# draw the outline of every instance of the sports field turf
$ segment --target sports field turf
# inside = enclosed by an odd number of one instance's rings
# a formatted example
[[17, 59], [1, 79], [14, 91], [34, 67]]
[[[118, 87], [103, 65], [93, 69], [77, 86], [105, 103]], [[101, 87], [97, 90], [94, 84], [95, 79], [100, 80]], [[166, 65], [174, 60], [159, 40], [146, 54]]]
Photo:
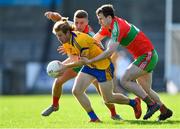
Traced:
[[[143, 111], [142, 116], [140, 120], [135, 120], [132, 108], [130, 106], [122, 105], [116, 105], [117, 112], [124, 118], [124, 121], [115, 121], [110, 119], [110, 115], [108, 109], [104, 105], [102, 101], [101, 97], [95, 94], [89, 94], [91, 101], [95, 111], [99, 117], [103, 122], [101, 123], [88, 123], [89, 119], [85, 111], [81, 107], [74, 97], [71, 95], [64, 94], [61, 99], [60, 104], [60, 108], [58, 112], [54, 113], [48, 117], [42, 117], [40, 114], [43, 109], [50, 105], [51, 99], [51, 95], [39, 95], [17, 96], [0, 96], [0, 128], [84, 128], [82, 129], [89, 128], [180, 128], [180, 94], [176, 95], [160, 94], [163, 101], [173, 110], [174, 114], [172, 118], [163, 122], [157, 122], [157, 117], [160, 113], [158, 111], [153, 117], [146, 121], [142, 120], [142, 118], [146, 111], [145, 103], [142, 103]], [[130, 95], [131, 98], [135, 96]]]

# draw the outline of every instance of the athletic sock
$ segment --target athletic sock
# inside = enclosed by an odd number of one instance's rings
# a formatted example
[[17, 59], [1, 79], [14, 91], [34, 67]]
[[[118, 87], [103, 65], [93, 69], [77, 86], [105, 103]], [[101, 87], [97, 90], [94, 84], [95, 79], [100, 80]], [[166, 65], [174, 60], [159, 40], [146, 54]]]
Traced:
[[143, 100], [148, 106], [152, 106], [154, 103], [154, 102], [149, 96], [145, 96], [147, 97], [143, 98]]
[[96, 114], [95, 115], [94, 111], [90, 111], [89, 113], [88, 111], [88, 114], [91, 120], [97, 120], [98, 118]]
[[130, 99], [129, 104], [130, 106], [135, 107], [136, 103], [137, 102], [133, 99]]
[[54, 107], [58, 107], [59, 105], [59, 97], [53, 96], [53, 105]]
[[115, 106], [113, 104], [112, 106], [108, 106], [110, 107], [107, 106], [110, 111], [111, 112], [111, 116], [115, 116], [117, 114], [116, 111]]
[[161, 114], [165, 114], [167, 112], [167, 108], [163, 103], [160, 108], [160, 110]]

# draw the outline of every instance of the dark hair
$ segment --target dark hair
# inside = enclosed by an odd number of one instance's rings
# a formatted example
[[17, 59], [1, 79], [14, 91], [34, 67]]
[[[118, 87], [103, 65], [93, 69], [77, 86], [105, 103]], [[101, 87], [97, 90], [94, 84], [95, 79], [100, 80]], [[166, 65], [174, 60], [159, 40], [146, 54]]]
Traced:
[[84, 10], [77, 10], [74, 14], [74, 18], [87, 18], [88, 20], [88, 13]]
[[96, 10], [96, 15], [99, 15], [101, 13], [106, 17], [110, 15], [113, 19], [114, 17], [114, 11], [115, 11], [113, 7], [114, 6], [110, 4], [106, 4], [104, 5], [103, 5]]

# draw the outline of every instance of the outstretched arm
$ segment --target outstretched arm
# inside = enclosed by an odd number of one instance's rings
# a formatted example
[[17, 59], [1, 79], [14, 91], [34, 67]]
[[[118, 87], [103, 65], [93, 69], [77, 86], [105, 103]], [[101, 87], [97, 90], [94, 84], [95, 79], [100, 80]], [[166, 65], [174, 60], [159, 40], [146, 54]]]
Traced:
[[81, 60], [78, 59], [80, 58], [76, 55], [67, 55], [70, 57], [64, 61], [63, 60], [63, 64], [61, 70], [58, 72], [61, 74], [65, 71], [67, 70], [65, 69], [76, 67], [84, 65], [83, 64]]
[[44, 15], [46, 16], [46, 17], [54, 22], [56, 22], [60, 20], [61, 20], [62, 16], [58, 13], [57, 12], [47, 11], [47, 13], [46, 11]]
[[64, 67], [67, 68], [71, 68], [80, 66], [85, 65], [81, 62], [83, 61], [75, 61], [77, 62], [67, 63], [69, 64], [64, 64]]
[[94, 58], [93, 58], [90, 60], [88, 60], [84, 58], [80, 59], [83, 60], [81, 61], [85, 63], [83, 64], [88, 64], [99, 61], [100, 60], [110, 57], [113, 53], [114, 52], [115, 52], [119, 44], [118, 42], [115, 42], [111, 39], [108, 44], [107, 49], [102, 53]]
[[93, 37], [96, 41], [96, 42], [101, 44], [101, 41], [106, 37], [98, 33], [96, 33]]

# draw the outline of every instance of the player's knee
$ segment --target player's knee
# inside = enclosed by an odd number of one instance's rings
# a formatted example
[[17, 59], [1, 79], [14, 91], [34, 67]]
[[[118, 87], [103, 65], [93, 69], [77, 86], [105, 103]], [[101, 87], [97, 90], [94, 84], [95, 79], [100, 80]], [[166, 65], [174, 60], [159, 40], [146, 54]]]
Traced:
[[113, 101], [112, 97], [106, 97], [105, 99], [104, 97], [104, 102], [107, 104], [114, 102]]
[[78, 92], [74, 89], [72, 89], [72, 93], [75, 97], [77, 93]]
[[64, 80], [60, 78], [58, 78], [57, 80], [56, 78], [55, 85], [60, 86], [62, 86], [64, 84]]
[[82, 94], [83, 93], [79, 90], [75, 88], [72, 89], [72, 93], [74, 96], [78, 96]]
[[147, 94], [150, 94], [151, 90], [150, 88], [145, 88], [147, 89], [143, 89], [145, 90]]
[[106, 102], [104, 103], [108, 104], [112, 103], [111, 99], [108, 99], [104, 101]]
[[124, 88], [127, 88], [128, 79], [127, 78], [123, 76], [120, 83]]
[[53, 90], [59, 90], [61, 88], [62, 84], [58, 82], [58, 79], [54, 81], [53, 86]]

